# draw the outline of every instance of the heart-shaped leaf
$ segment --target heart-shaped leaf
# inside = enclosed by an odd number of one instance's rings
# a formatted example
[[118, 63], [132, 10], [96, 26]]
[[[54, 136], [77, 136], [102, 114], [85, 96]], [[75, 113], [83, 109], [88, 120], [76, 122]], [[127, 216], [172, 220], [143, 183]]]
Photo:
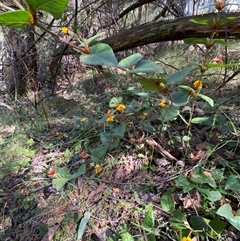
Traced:
[[99, 43], [90, 48], [90, 54], [82, 54], [80, 57], [80, 59], [83, 63], [92, 65], [109, 66], [117, 66], [117, 60], [111, 47], [108, 45], [104, 43]]
[[192, 70], [196, 68], [196, 66], [191, 66], [186, 68], [185, 68], [180, 71], [179, 71], [168, 76], [166, 78], [168, 84], [174, 84], [179, 82], [183, 80]]
[[157, 72], [161, 72], [162, 74], [163, 70], [163, 69], [154, 62], [150, 60], [143, 60], [139, 62], [136, 65], [134, 69], [127, 71], [130, 73], [146, 73]]
[[26, 25], [31, 23], [32, 16], [30, 13], [30, 12], [23, 10], [17, 10], [15, 11], [6, 12], [1, 14], [0, 15], [0, 25], [6, 26], [14, 28], [17, 28], [22, 27]]
[[138, 78], [139, 83], [140, 83], [145, 90], [152, 91], [157, 91], [161, 90], [160, 84], [161, 85], [162, 83], [164, 87], [165, 86], [167, 82], [165, 79], [153, 78]]
[[137, 53], [134, 54], [123, 59], [119, 62], [118, 66], [120, 66], [122, 68], [130, 68], [128, 67], [133, 66], [137, 64], [143, 57], [141, 54]]
[[35, 11], [40, 10], [46, 11], [47, 12], [51, 14], [55, 19], [59, 19], [62, 15], [66, 8], [68, 4], [69, 0], [25, 0], [26, 3], [29, 7], [29, 9], [34, 9]]

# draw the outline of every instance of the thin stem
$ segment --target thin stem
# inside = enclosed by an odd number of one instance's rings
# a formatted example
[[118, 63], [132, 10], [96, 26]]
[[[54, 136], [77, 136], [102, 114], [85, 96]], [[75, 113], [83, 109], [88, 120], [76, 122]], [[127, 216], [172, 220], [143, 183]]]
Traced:
[[73, 48], [81, 52], [82, 54], [83, 50], [83, 49], [63, 38], [54, 33], [47, 29], [42, 25], [38, 22], [36, 21], [35, 25], [51, 35], [56, 38], [63, 43], [68, 45]]
[[12, 8], [7, 6], [2, 3], [0, 3], [0, 8], [2, 8], [6, 9], [10, 11], [16, 11]]
[[13, 2], [19, 9], [24, 10], [25, 10], [23, 6], [16, 0], [13, 0]]

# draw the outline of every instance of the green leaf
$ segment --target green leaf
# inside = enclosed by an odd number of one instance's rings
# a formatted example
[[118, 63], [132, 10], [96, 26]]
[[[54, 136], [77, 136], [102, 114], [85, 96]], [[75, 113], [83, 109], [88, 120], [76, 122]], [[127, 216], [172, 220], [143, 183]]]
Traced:
[[190, 96], [187, 91], [177, 91], [179, 92], [175, 92], [172, 94], [173, 104], [175, 106], [184, 106], [189, 102]]
[[209, 176], [206, 175], [203, 171], [202, 167], [200, 166], [197, 167], [192, 171], [190, 180], [193, 182], [200, 184], [206, 184], [210, 185], [210, 186], [215, 188], [216, 186], [216, 184], [213, 178]]
[[96, 162], [100, 160], [105, 156], [107, 152], [109, 147], [107, 146], [101, 146], [93, 150], [92, 154], [93, 158], [93, 162]]
[[167, 82], [169, 85], [178, 83], [179, 82], [183, 80], [190, 72], [196, 68], [196, 66], [191, 66], [186, 68], [185, 68], [182, 70], [172, 74], [166, 77]]
[[207, 199], [211, 201], [212, 202], [220, 201], [222, 198], [222, 196], [220, 192], [218, 191], [210, 191], [208, 197], [207, 195]]
[[232, 212], [232, 208], [229, 204], [225, 204], [223, 205], [218, 209], [217, 214], [227, 219], [227, 221], [231, 224], [238, 230], [240, 230], [240, 216], [234, 216]]
[[219, 64], [213, 64], [209, 63], [211, 64], [206, 64], [206, 66], [208, 69], [213, 68], [225, 68], [238, 67], [240, 64], [239, 63], [235, 63], [223, 64], [217, 63]]
[[34, 141], [31, 137], [27, 142], [28, 145], [32, 145], [34, 142]]
[[191, 121], [191, 123], [196, 124], [200, 124], [210, 119], [208, 118], [210, 117], [195, 117], [197, 118], [193, 118]]
[[176, 181], [176, 187], [181, 188], [183, 191], [185, 193], [193, 189], [195, 186], [194, 184], [189, 182], [186, 178], [186, 177], [181, 174], [182, 175], [179, 175]]
[[175, 209], [175, 204], [174, 200], [173, 195], [170, 191], [168, 191], [164, 193], [160, 200], [162, 209], [167, 212], [172, 211]]
[[212, 25], [214, 24], [214, 20], [212, 18], [200, 17], [196, 17], [198, 18], [193, 18], [189, 20], [191, 22], [202, 25]]
[[183, 213], [177, 210], [174, 210], [172, 213], [172, 215], [169, 220], [171, 224], [172, 225], [174, 230], [181, 230], [188, 229], [190, 226], [186, 218]]
[[100, 138], [103, 145], [105, 146], [109, 146], [112, 141], [114, 137], [113, 133], [103, 132], [100, 133]]
[[238, 176], [234, 175], [230, 175], [227, 180], [226, 184], [225, 185], [225, 190], [239, 191], [240, 189], [240, 180]]
[[120, 104], [122, 103], [122, 97], [114, 97], [110, 100], [109, 105], [110, 108], [115, 108], [116, 107]]
[[206, 230], [207, 228], [206, 222], [205, 221], [202, 217], [194, 215], [192, 215], [189, 220], [189, 224], [190, 223], [192, 228], [195, 230]]
[[234, 20], [238, 19], [240, 17], [224, 17], [226, 18], [221, 18], [217, 21], [218, 25], [222, 25]]
[[72, 180], [69, 178], [55, 178], [57, 179], [53, 179], [52, 182], [58, 192], [68, 181]]
[[[218, 234], [220, 234], [224, 231], [226, 226], [226, 222], [216, 219], [214, 219], [209, 222], [209, 226]], [[216, 235], [213, 231], [212, 234], [213, 235], [215, 234]]]
[[22, 166], [26, 166], [30, 161], [31, 163], [31, 158], [28, 157], [24, 158], [23, 161], [22, 159], [20, 163], [21, 165]]
[[228, 220], [229, 223], [233, 225], [236, 229], [240, 231], [240, 216], [235, 216], [229, 219]]
[[134, 69], [127, 71], [130, 73], [145, 73], [158, 72], [162, 73], [163, 71], [163, 69], [154, 62], [150, 60], [141, 60], [141, 61], [137, 63]]
[[205, 38], [186, 38], [188, 39], [184, 39], [184, 43], [187, 44], [202, 44], [206, 45], [208, 42], [209, 41]]
[[134, 241], [134, 239], [130, 233], [128, 232], [124, 232], [121, 236], [122, 241]]
[[229, 43], [224, 40], [219, 39], [215, 39], [213, 42], [213, 43], [218, 44], [225, 46], [231, 45]]
[[161, 108], [161, 114], [159, 118], [159, 120], [163, 121], [161, 122], [166, 122], [170, 120], [172, 120], [178, 116], [179, 114], [179, 108], [174, 106], [170, 107], [172, 108], [166, 108], [168, 107]]
[[144, 227], [149, 228], [154, 228], [155, 222], [153, 210], [153, 205], [149, 204], [148, 206], [147, 204], [146, 210], [147, 208], [147, 212], [145, 217], [143, 221]]
[[81, 220], [79, 224], [77, 236], [77, 240], [81, 239], [83, 235], [87, 224], [90, 218], [90, 212], [86, 211], [84, 214], [84, 216]]
[[[90, 45], [90, 44], [96, 40], [103, 35], [104, 35], [104, 33], [100, 33], [98, 34], [93, 36], [87, 39], [85, 39], [86, 43]], [[82, 46], [84, 46], [84, 44], [79, 45]]]
[[138, 101], [137, 101], [134, 99], [129, 103], [128, 107], [125, 112], [126, 114], [130, 114], [135, 113], [141, 110], [142, 108]]
[[225, 204], [223, 205], [218, 209], [217, 214], [221, 216], [227, 218], [225, 219], [229, 219], [235, 216], [233, 215], [232, 211], [232, 208], [229, 204]]
[[37, 11], [38, 10], [42, 10], [47, 12], [51, 14], [55, 19], [59, 19], [62, 15], [66, 8], [68, 4], [69, 0], [24, 0], [31, 10], [31, 8], [32, 8]]
[[198, 94], [198, 98], [199, 97], [203, 99], [207, 102], [208, 102], [211, 107], [214, 107], [214, 102], [212, 98], [211, 100], [211, 98], [207, 96], [202, 94]]
[[6, 26], [14, 28], [19, 28], [24, 26], [30, 24], [32, 17], [32, 16], [30, 13], [30, 12], [23, 10], [15, 10], [17, 11], [13, 11], [2, 13], [0, 15], [0, 25]]
[[138, 63], [136, 62], [138, 62], [144, 57], [141, 54], [137, 53], [134, 54], [123, 59], [118, 63], [118, 67], [119, 66], [122, 68], [128, 68], [132, 67]]
[[121, 122], [120, 125], [114, 128], [114, 134], [119, 137], [124, 137], [126, 130], [126, 123], [125, 122]]
[[152, 91], [157, 91], [161, 90], [161, 86], [160, 88], [161, 83], [165, 86], [167, 82], [165, 79], [153, 78], [138, 78], [138, 81], [142, 86], [145, 90]]
[[79, 168], [75, 173], [71, 175], [71, 180], [74, 179], [75, 179], [80, 176], [86, 173], [86, 164], [84, 163], [85, 164], [81, 164]]
[[82, 54], [80, 57], [80, 59], [83, 63], [92, 65], [109, 66], [117, 66], [117, 60], [111, 47], [108, 45], [104, 43], [99, 43], [90, 48], [90, 54]]
[[64, 177], [69, 177], [70, 174], [68, 168], [66, 167], [61, 167], [57, 169], [57, 172], [59, 176]]
[[71, 153], [69, 149], [67, 148], [65, 151], [64, 156], [66, 160], [66, 162], [69, 162], [71, 157]]

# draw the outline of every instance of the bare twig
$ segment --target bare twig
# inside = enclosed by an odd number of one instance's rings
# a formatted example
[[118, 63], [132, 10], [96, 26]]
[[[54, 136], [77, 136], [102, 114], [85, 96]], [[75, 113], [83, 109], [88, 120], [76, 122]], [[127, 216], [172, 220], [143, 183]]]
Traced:
[[146, 143], [151, 146], [154, 146], [155, 151], [159, 153], [171, 161], [179, 161], [167, 151], [162, 147], [154, 140], [152, 139], [148, 139], [150, 140], [146, 140]]

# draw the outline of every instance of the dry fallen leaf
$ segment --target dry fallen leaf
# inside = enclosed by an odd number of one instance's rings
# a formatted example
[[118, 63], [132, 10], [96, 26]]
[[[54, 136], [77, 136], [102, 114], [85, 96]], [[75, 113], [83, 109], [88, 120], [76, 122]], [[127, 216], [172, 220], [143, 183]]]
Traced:
[[87, 199], [87, 202], [89, 202], [93, 197], [102, 192], [105, 185], [104, 183], [101, 183], [96, 190], [92, 190]]
[[235, 158], [235, 154], [231, 152], [227, 151], [224, 151], [223, 154], [226, 158], [228, 160], [234, 160]]
[[53, 238], [56, 232], [60, 226], [60, 224], [59, 224], [57, 225], [56, 225], [50, 228], [48, 231], [44, 236], [41, 241], [51, 241]]
[[203, 171], [204, 175], [208, 177], [212, 177], [212, 173], [207, 171]]
[[185, 198], [183, 202], [183, 205], [184, 209], [195, 208], [193, 209], [198, 209], [201, 205], [201, 198], [199, 193], [197, 191], [194, 195], [190, 196], [190, 195]]
[[194, 151], [190, 153], [188, 157], [189, 157], [188, 159], [188, 163], [191, 165], [195, 165], [197, 161], [199, 161], [205, 157], [207, 152], [203, 150], [198, 150], [200, 151]]

